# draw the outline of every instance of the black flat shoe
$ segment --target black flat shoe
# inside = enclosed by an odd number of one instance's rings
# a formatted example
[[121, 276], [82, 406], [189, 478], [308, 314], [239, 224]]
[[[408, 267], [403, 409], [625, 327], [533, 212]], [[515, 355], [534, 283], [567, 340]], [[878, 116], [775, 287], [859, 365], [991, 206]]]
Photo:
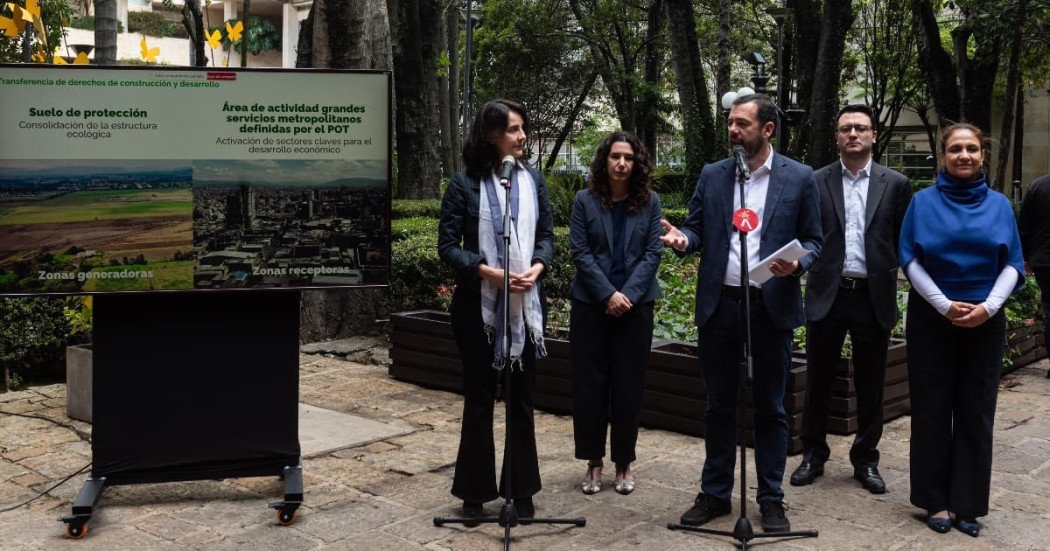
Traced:
[[958, 530], [972, 537], [978, 537], [981, 527], [979, 523], [976, 519], [964, 519], [957, 517], [954, 524]]
[[[483, 515], [483, 504], [474, 502], [464, 501], [461, 510], [461, 517], [465, 519], [480, 519]], [[467, 527], [475, 527], [480, 525], [480, 522], [469, 520], [464, 520], [463, 525]]]
[[952, 526], [952, 518], [942, 518], [928, 517], [926, 521], [929, 528], [939, 533], [946, 533], [950, 531]]
[[522, 521], [522, 519], [531, 519], [535, 517], [535, 506], [532, 497], [525, 498], [515, 498], [513, 501], [519, 520], [523, 524], [529, 524], [532, 522]]

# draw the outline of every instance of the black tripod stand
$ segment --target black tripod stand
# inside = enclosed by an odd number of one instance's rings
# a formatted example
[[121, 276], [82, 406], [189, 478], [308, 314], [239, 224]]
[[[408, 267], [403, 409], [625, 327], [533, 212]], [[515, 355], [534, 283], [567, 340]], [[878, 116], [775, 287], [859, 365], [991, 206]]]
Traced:
[[[815, 530], [755, 533], [746, 512], [747, 503], [746, 488], [747, 479], [746, 444], [744, 439], [740, 438], [739, 446], [740, 450], [740, 515], [732, 531], [719, 530], [672, 523], [667, 524], [668, 529], [726, 536], [731, 537], [740, 542], [742, 551], [746, 551], [750, 540], [758, 538], [817, 537], [819, 533]], [[740, 252], [741, 274], [740, 278], [743, 300], [743, 316], [744, 330], [742, 366], [746, 373], [746, 385], [751, 388], [753, 379], [753, 365], [751, 351], [751, 327], [748, 256], [746, 234], [757, 226], [757, 217], [744, 223], [734, 222], [740, 236], [741, 254]], [[738, 182], [741, 200], [741, 209], [733, 214], [735, 218], [743, 213], [746, 217], [752, 211], [746, 211], [744, 183], [746, 179], [744, 172], [738, 171]], [[738, 407], [744, 407], [745, 398], [744, 385], [738, 385]]]
[[[505, 460], [503, 468], [505, 473], [505, 483], [504, 502], [497, 517], [465, 518], [454, 518], [436, 517], [432, 520], [435, 526], [453, 523], [476, 525], [480, 524], [495, 523], [504, 528], [504, 551], [510, 551], [510, 529], [519, 524], [543, 523], [548, 524], [571, 524], [582, 527], [586, 525], [586, 519], [581, 517], [573, 519], [519, 517], [512, 499], [512, 485], [513, 475], [512, 446], [504, 445]], [[499, 178], [505, 189], [505, 197], [502, 232], [504, 252], [503, 289], [502, 298], [504, 335], [501, 343], [503, 363], [502, 374], [503, 380], [503, 393], [506, 416], [506, 426], [505, 439], [508, 438], [512, 425], [512, 408], [509, 400], [512, 382], [510, 361], [511, 339], [510, 312], [510, 287], [509, 280], [511, 225], [511, 202], [510, 191], [511, 187], [509, 178]]]

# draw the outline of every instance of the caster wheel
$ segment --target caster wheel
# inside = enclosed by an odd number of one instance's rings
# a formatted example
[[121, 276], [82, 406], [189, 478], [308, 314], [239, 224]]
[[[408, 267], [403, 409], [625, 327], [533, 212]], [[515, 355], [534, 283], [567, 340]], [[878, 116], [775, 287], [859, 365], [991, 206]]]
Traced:
[[277, 523], [283, 526], [288, 526], [294, 523], [296, 516], [296, 511], [292, 511], [278, 510], [277, 515]]
[[81, 539], [87, 535], [89, 529], [87, 523], [80, 524], [70, 523], [66, 527], [66, 532], [68, 537], [72, 539]]

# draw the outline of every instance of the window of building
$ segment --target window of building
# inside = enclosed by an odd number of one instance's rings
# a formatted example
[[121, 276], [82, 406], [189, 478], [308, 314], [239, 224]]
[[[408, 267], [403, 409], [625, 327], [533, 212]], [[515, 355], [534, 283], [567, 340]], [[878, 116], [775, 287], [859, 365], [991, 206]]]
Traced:
[[911, 180], [913, 185], [917, 184], [921, 185], [934, 182], [937, 165], [936, 154], [931, 150], [926, 132], [921, 128], [896, 128], [882, 155], [881, 163], [905, 175]]

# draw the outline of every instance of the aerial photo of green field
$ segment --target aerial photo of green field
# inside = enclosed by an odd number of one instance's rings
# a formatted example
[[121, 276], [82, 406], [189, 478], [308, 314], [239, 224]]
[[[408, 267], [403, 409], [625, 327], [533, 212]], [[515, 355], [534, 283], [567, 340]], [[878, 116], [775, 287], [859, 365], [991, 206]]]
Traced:
[[39, 167], [36, 161], [0, 161], [0, 290], [8, 292], [90, 292], [117, 290], [146, 290], [192, 288], [193, 259], [192, 246], [193, 223], [192, 171], [190, 162], [152, 161], [55, 161]]

